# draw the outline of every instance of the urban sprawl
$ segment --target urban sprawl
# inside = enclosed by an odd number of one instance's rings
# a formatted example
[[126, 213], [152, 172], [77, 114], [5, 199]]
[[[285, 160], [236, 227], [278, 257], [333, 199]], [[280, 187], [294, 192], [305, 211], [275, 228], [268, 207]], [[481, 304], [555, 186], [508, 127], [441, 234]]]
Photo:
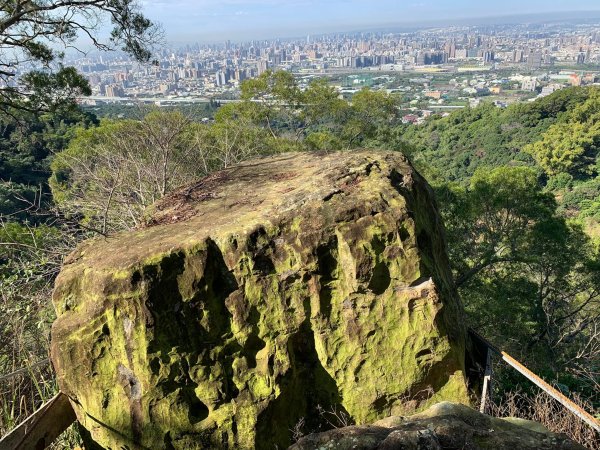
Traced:
[[593, 84], [600, 80], [600, 19], [597, 23], [447, 27], [399, 33], [351, 33], [235, 43], [228, 41], [213, 45], [195, 43], [172, 49], [163, 49], [154, 64], [140, 66], [121, 54], [98, 54], [66, 61], [88, 77], [94, 94], [80, 101], [88, 105], [116, 102], [135, 103], [143, 102], [161, 105], [215, 101], [236, 101], [239, 97], [241, 81], [259, 76], [267, 70], [284, 70], [293, 73], [302, 88], [316, 77], [325, 77], [346, 99], [365, 86], [399, 94], [406, 112], [405, 121], [418, 123], [431, 114], [446, 114], [453, 109], [477, 105], [483, 101], [490, 101], [501, 107], [517, 101], [526, 101], [547, 95], [566, 86]]

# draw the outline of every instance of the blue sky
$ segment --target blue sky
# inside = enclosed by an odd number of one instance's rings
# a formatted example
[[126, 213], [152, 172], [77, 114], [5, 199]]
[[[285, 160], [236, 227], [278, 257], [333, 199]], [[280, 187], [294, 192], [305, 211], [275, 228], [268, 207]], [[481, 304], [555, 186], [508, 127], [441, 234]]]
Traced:
[[149, 18], [161, 22], [170, 41], [217, 41], [229, 38], [233, 40], [242, 39], [297, 36], [313, 33], [355, 30], [382, 25], [403, 24], [418, 22], [522, 14], [558, 12], [563, 11], [600, 11], [600, 2], [596, 0], [506, 0], [499, 1], [479, 0], [333, 0], [326, 1], [302, 0], [141, 0], [143, 9]]

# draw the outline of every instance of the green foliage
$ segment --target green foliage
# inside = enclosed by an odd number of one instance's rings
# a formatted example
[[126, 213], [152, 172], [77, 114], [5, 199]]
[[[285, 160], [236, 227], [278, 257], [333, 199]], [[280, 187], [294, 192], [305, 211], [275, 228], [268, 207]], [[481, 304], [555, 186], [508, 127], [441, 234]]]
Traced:
[[575, 107], [597, 96], [598, 88], [571, 88], [560, 90], [549, 96], [530, 103], [521, 103], [512, 105], [505, 109], [496, 108], [491, 104], [484, 104], [476, 108], [466, 108], [456, 112], [445, 118], [434, 117], [422, 126], [407, 126], [403, 138], [407, 143], [415, 147], [417, 159], [425, 161], [443, 174], [446, 180], [464, 182], [475, 173], [478, 167], [498, 167], [504, 165], [519, 165], [536, 166], [535, 161], [530, 154], [524, 151], [525, 147], [539, 141], [552, 125], [566, 121]]
[[445, 212], [445, 218], [449, 231], [451, 246], [451, 259], [455, 261], [456, 279], [459, 286], [486, 268], [497, 263], [525, 260], [529, 252], [535, 225], [551, 219], [556, 206], [552, 197], [541, 190], [535, 171], [525, 167], [500, 167], [492, 170], [479, 169], [471, 179], [469, 187], [465, 188], [459, 185], [442, 186], [439, 190]]
[[35, 221], [40, 220], [28, 211], [50, 204], [51, 200], [46, 182], [50, 174], [50, 160], [54, 154], [64, 149], [73, 135], [75, 126], [88, 127], [95, 123], [95, 118], [78, 110], [35, 115], [20, 111], [16, 117], [0, 116], [0, 216], [11, 216], [21, 220]]
[[126, 120], [120, 121], [105, 121], [93, 129], [79, 129], [68, 148], [56, 155], [51, 165], [52, 173], [50, 184], [55, 202], [70, 217], [81, 217], [85, 225], [102, 232], [139, 225], [145, 207], [151, 204], [179, 185], [195, 179], [199, 174], [192, 148], [183, 133], [190, 122], [180, 113], [162, 113], [157, 111], [149, 114], [141, 121]]
[[[0, 71], [1, 89], [0, 110], [11, 115], [14, 108], [27, 111], [52, 110], [64, 107], [74, 107], [74, 96], [90, 94], [89, 83], [71, 67], [55, 67], [54, 63], [64, 58], [59, 46], [73, 47], [80, 33], [90, 38], [93, 45], [100, 50], [107, 50], [115, 46], [120, 47], [138, 60], [148, 62], [151, 56], [150, 47], [158, 39], [157, 28], [140, 13], [138, 3], [133, 0], [106, 0], [92, 1], [72, 0], [20, 1], [3, 2], [0, 6], [0, 45], [4, 51], [0, 57], [0, 65], [5, 69]], [[109, 18], [113, 26], [109, 41], [105, 43], [97, 34], [102, 17]], [[20, 83], [14, 83], [18, 72], [11, 68], [31, 63], [45, 67], [43, 71], [33, 71], [20, 77]]]
[[[241, 98], [243, 102], [228, 110], [236, 109], [238, 114], [255, 124], [268, 130], [274, 138], [278, 134], [275, 130], [284, 131], [291, 131], [297, 124], [296, 112], [301, 108], [301, 92], [294, 77], [291, 73], [282, 71], [267, 71], [257, 78], [244, 81], [241, 86]], [[217, 119], [221, 114], [217, 113]]]
[[393, 126], [399, 124], [399, 110], [397, 106], [397, 99], [384, 92], [372, 90], [365, 88], [353, 96], [352, 101], [348, 102], [340, 98], [336, 90], [323, 79], [313, 80], [305, 90], [300, 89], [294, 77], [290, 73], [267, 71], [258, 78], [244, 82], [241, 88], [243, 102], [236, 105], [229, 105], [225, 113], [218, 112], [215, 116], [217, 120], [223, 114], [235, 114], [239, 117], [244, 117], [257, 126], [266, 129], [274, 137], [281, 137], [297, 143], [294, 148], [331, 151], [367, 145], [371, 147], [385, 147]]
[[565, 187], [562, 197], [560, 208], [561, 212], [567, 216], [576, 216], [580, 218], [591, 218], [600, 223], [600, 178], [597, 177], [587, 181], [579, 183], [577, 185]]
[[304, 145], [311, 151], [329, 151], [332, 149], [338, 149], [343, 147], [343, 144], [340, 138], [331, 133], [327, 131], [317, 131], [309, 133], [304, 141]]
[[591, 96], [584, 102], [576, 106], [565, 121], [552, 126], [545, 132], [540, 140], [524, 148], [524, 150], [532, 155], [543, 169], [550, 175], [556, 175], [562, 173], [569, 173], [575, 175], [593, 175], [597, 173], [595, 164], [599, 154], [600, 138], [600, 93], [594, 90]]
[[[81, 233], [56, 224], [57, 217], [49, 212], [53, 202], [46, 182], [50, 174], [50, 161], [55, 153], [65, 148], [72, 136], [75, 126], [88, 127], [95, 123], [95, 118], [76, 109], [60, 108], [52, 112], [41, 114], [31, 114], [22, 110], [12, 110], [12, 115], [0, 115], [0, 374], [6, 374], [22, 368], [28, 369], [24, 374], [2, 383], [0, 387], [0, 435], [4, 433], [24, 419], [58, 391], [50, 365], [31, 366], [47, 357], [50, 327], [54, 318], [54, 312], [49, 302], [52, 292], [53, 282], [61, 266], [64, 257], [81, 237]], [[77, 433], [70, 432], [68, 440], [76, 444]]]
[[[33, 226], [0, 220], [0, 374], [4, 375], [24, 368], [22, 375], [0, 382], [0, 434], [4, 434], [22, 421], [58, 392], [58, 388], [51, 366], [47, 364], [35, 365], [47, 357], [49, 350], [49, 331], [55, 316], [49, 300], [52, 294], [53, 281], [62, 263], [63, 257], [73, 245], [66, 230], [46, 225]], [[72, 431], [61, 438], [61, 442], [77, 444], [77, 434]]]
[[267, 101], [275, 99], [280, 102], [291, 106], [295, 106], [300, 97], [300, 91], [297, 85], [295, 78], [291, 73], [284, 71], [267, 71], [257, 78], [246, 80], [241, 87], [241, 98], [244, 100], [250, 100], [254, 99], [263, 101]]
[[410, 126], [392, 131], [388, 144], [410, 154], [416, 166], [434, 183], [457, 182], [466, 187], [477, 170], [506, 166], [517, 167], [522, 166], [531, 167], [538, 176], [538, 182], [559, 202], [558, 211], [570, 218], [586, 219], [586, 229], [591, 232], [598, 226], [598, 197], [595, 180], [599, 172], [600, 114], [600, 87], [566, 88], [534, 102], [514, 104], [505, 109], [499, 109], [490, 104], [484, 104], [474, 109], [466, 108], [444, 118], [434, 117], [421, 126]]
[[574, 180], [573, 176], [567, 173], [560, 173], [555, 176], [550, 177], [547, 181], [546, 185], [546, 189], [550, 191], [550, 192], [555, 191], [572, 188]]
[[302, 120], [310, 124], [316, 128], [320, 125], [331, 124], [337, 124], [341, 117], [348, 107], [347, 102], [339, 98], [339, 94], [332, 86], [328, 85], [327, 80], [323, 79], [316, 79], [311, 81], [308, 88], [302, 94], [302, 98], [303, 106], [300, 112]]
[[293, 143], [273, 135], [266, 129], [255, 125], [251, 119], [254, 113], [253, 104], [243, 103], [239, 105], [230, 104], [220, 109], [215, 116], [215, 123], [208, 125], [193, 122], [179, 112], [152, 111], [141, 120], [102, 121], [100, 126], [92, 129], [79, 129], [67, 149], [57, 154], [52, 162], [50, 183], [54, 200], [64, 214], [80, 221], [81, 225], [105, 233], [139, 226], [143, 221], [145, 208], [180, 186], [254, 156], [292, 150]]
[[[458, 286], [472, 326], [549, 377], [563, 377], [576, 367], [591, 367], [597, 359], [596, 351], [589, 351], [600, 316], [600, 270], [596, 250], [581, 227], [558, 214], [556, 202], [551, 194], [544, 192], [533, 169], [522, 167], [501, 167], [490, 170], [481, 169], [474, 174], [468, 187], [455, 184], [439, 186], [438, 194], [448, 233], [450, 258]], [[576, 388], [590, 396], [594, 393], [594, 387], [582, 378], [570, 377], [570, 388]]]
[[[82, 106], [83, 111], [93, 114], [100, 119], [104, 118], [109, 119], [135, 119], [140, 120], [149, 112], [156, 108], [155, 106], [145, 105], [135, 105], [119, 103], [99, 103], [94, 106]], [[198, 103], [161, 106], [161, 110], [169, 112], [178, 111], [192, 120], [196, 121], [200, 121], [205, 118], [213, 118], [215, 113], [220, 108], [220, 102], [211, 99], [208, 103]]]
[[253, 157], [277, 153], [292, 150], [294, 143], [272, 135], [267, 129], [257, 126], [242, 113], [237, 105], [229, 104], [220, 109], [217, 113], [213, 124], [191, 124], [186, 131], [186, 139], [192, 142], [199, 162], [200, 175], [207, 175], [217, 170], [223, 169]]
[[373, 91], [367, 88], [364, 88], [353, 96], [348, 116], [345, 119], [345, 124], [342, 130], [342, 137], [349, 148], [359, 145], [365, 141], [371, 139], [379, 138], [379, 140], [384, 140], [384, 135], [389, 127], [395, 123], [399, 118], [399, 111], [395, 99], [384, 92], [378, 91]]
[[72, 110], [76, 109], [74, 98], [91, 95], [92, 91], [86, 78], [78, 73], [74, 67], [61, 67], [57, 72], [32, 71], [24, 75], [20, 80], [25, 90], [29, 92], [28, 97], [27, 105], [21, 104], [17, 109], [24, 109], [33, 112], [38, 110], [45, 111], [53, 111], [63, 109], [68, 109]]
[[[363, 147], [394, 149], [408, 154], [435, 187], [447, 230], [450, 258], [470, 324], [544, 374], [590, 396], [594, 395], [592, 374], [599, 366], [592, 339], [599, 320], [600, 265], [597, 250], [578, 222], [585, 219], [588, 233], [600, 220], [600, 193], [598, 143], [600, 116], [600, 90], [594, 87], [565, 89], [538, 101], [500, 109], [488, 104], [458, 111], [445, 118], [434, 117], [421, 126], [401, 126], [396, 98], [380, 91], [361, 90], [348, 103], [325, 80], [315, 80], [302, 90], [290, 73], [268, 71], [257, 79], [242, 83], [242, 102], [224, 105], [214, 113], [214, 123], [202, 124], [181, 113], [163, 110], [123, 121], [105, 120], [98, 127], [94, 118], [67, 106], [38, 117], [22, 112], [0, 118], [0, 215], [7, 217], [0, 232], [0, 287], [5, 302], [0, 313], [12, 327], [22, 315], [23, 328], [8, 328], [3, 340], [22, 329], [29, 339], [45, 339], [49, 317], [47, 297], [62, 258], [88, 228], [105, 233], [135, 226], [144, 220], [144, 208], [181, 185], [252, 157], [288, 151], [308, 150], [325, 151]], [[58, 96], [69, 98], [71, 86], [77, 82], [69, 74], [63, 83], [42, 77], [32, 80], [52, 87], [39, 94], [39, 102], [50, 106]], [[27, 206], [50, 207], [54, 201], [60, 210], [59, 223], [67, 218], [74, 227], [52, 226], [57, 216], [38, 219], [26, 211]], [[45, 347], [27, 346], [27, 352], [43, 354]], [[51, 174], [52, 198], [46, 183]], [[42, 57], [44, 48], [33, 49]]]

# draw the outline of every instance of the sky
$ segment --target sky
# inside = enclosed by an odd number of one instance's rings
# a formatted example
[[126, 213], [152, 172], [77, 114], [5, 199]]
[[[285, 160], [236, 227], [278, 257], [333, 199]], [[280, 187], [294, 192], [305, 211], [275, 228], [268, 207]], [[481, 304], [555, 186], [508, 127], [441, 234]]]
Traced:
[[499, 1], [479, 0], [331, 0], [324, 1], [308, 0], [141, 0], [143, 11], [149, 18], [162, 24], [168, 41], [174, 42], [217, 41], [228, 39], [232, 40], [303, 36], [309, 34], [363, 30], [369, 27], [403, 25], [433, 21], [450, 22], [454, 20], [507, 15], [586, 11], [598, 11], [600, 17], [600, 0], [503, 0]]

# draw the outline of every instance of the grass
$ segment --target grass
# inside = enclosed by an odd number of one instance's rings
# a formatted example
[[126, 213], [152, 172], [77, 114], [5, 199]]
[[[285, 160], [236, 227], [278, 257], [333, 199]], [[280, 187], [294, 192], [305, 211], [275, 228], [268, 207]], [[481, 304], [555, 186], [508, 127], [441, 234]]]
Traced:
[[[21, 373], [8, 380], [0, 382], [0, 436], [3, 436], [17, 426], [46, 402], [56, 395], [58, 388], [50, 363], [42, 366], [29, 368], [25, 373]], [[54, 450], [73, 449], [83, 445], [76, 425], [73, 425], [58, 438], [49, 448]]]
[[[501, 399], [497, 403], [491, 402], [487, 413], [495, 417], [515, 417], [539, 422], [551, 432], [565, 434], [574, 441], [589, 449], [600, 449], [600, 435], [588, 425], [543, 391], [531, 394], [517, 390], [503, 394]], [[594, 415], [593, 406], [575, 394], [571, 399], [581, 407]]]

